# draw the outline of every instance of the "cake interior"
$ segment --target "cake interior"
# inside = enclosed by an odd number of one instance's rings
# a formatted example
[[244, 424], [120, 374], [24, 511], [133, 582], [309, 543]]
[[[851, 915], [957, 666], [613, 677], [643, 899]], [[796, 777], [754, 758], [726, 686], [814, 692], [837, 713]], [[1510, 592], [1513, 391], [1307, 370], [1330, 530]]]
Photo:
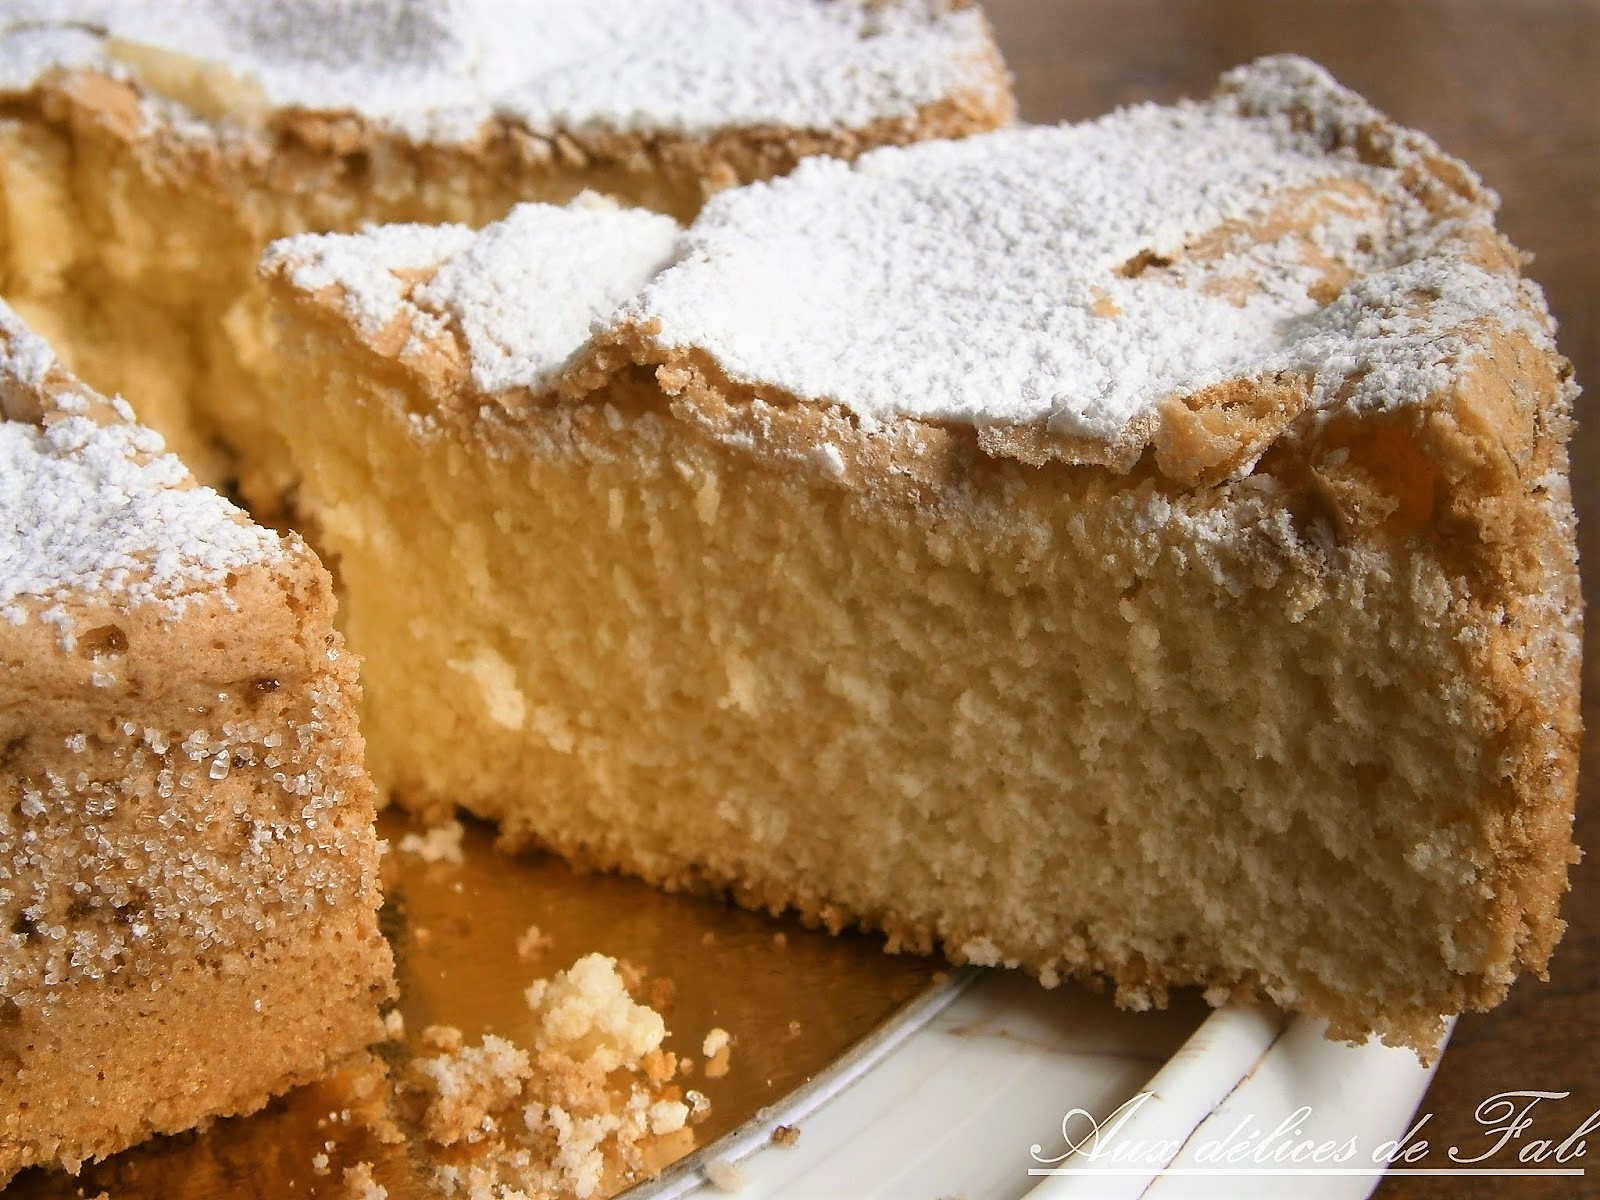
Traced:
[[[849, 486], [815, 463], [775, 469], [768, 447], [740, 448], [673, 412], [652, 370], [624, 368], [594, 394], [538, 415], [477, 412], [471, 393], [441, 399], [310, 312], [295, 322], [288, 400], [276, 413], [302, 472], [299, 495], [346, 586], [346, 630], [366, 651], [368, 763], [380, 785], [416, 809], [460, 804], [500, 823], [504, 836], [668, 885], [728, 889], [746, 903], [887, 930], [891, 946], [1027, 967], [1050, 984], [1067, 975], [1110, 977], [1124, 1005], [1163, 1003], [1167, 986], [1201, 983], [1221, 995], [1258, 992], [1330, 1020], [1336, 1032], [1431, 1045], [1441, 1013], [1494, 1003], [1519, 967], [1543, 962], [1558, 932], [1559, 830], [1523, 831], [1496, 804], [1500, 714], [1471, 683], [1474, 655], [1434, 614], [1463, 603], [1467, 564], [1383, 535], [1331, 550], [1283, 521], [1293, 489], [1269, 473], [1182, 493], [1146, 474], [997, 462], [954, 437], [929, 467], [949, 478], [913, 504]], [[1381, 439], [1351, 442], [1352, 469], [1392, 471]]]

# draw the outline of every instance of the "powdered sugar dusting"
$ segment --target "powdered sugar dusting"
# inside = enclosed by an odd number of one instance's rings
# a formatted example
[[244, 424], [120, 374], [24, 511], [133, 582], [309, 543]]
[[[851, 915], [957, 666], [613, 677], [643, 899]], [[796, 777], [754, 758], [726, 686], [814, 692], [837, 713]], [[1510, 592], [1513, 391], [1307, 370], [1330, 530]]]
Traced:
[[421, 309], [449, 313], [458, 321], [468, 345], [474, 384], [485, 391], [548, 385], [590, 336], [595, 324], [633, 296], [674, 257], [681, 228], [671, 218], [643, 210], [627, 210], [590, 194], [565, 207], [525, 203], [485, 230], [414, 293], [414, 301]]
[[[785, 178], [720, 193], [683, 234], [665, 218], [584, 199], [565, 209], [530, 204], [476, 235], [452, 230], [431, 246], [419, 231], [375, 230], [353, 238], [296, 238], [274, 250], [303, 287], [344, 280], [357, 325], [370, 330], [406, 308], [420, 329], [449, 323], [462, 333], [477, 390], [548, 389], [585, 348], [626, 328], [654, 340], [656, 355], [695, 347], [747, 386], [840, 405], [866, 427], [904, 417], [988, 427], [1032, 425], [1086, 444], [1137, 446], [1158, 403], [1234, 379], [1307, 378], [1315, 406], [1394, 407], [1434, 396], [1482, 345], [1486, 321], [1549, 345], [1542, 303], [1533, 284], [1474, 265], [1467, 247], [1493, 245], [1492, 200], [1457, 163], [1449, 188], [1426, 173], [1438, 150], [1421, 135], [1394, 127], [1303, 59], [1269, 59], [1232, 73], [1209, 102], [1132, 108], [1085, 125], [1017, 130], [871, 152], [852, 163], [813, 157]], [[366, 273], [402, 261], [421, 271], [409, 290], [393, 277], [362, 285]], [[817, 464], [838, 475], [844, 458], [821, 447]]]
[[286, 266], [294, 286], [314, 293], [333, 286], [342, 290], [342, 306], [361, 331], [370, 336], [385, 327], [398, 314], [416, 274], [431, 272], [437, 265], [471, 245], [475, 235], [469, 227], [457, 224], [437, 225], [397, 224], [373, 227], [359, 234], [302, 234], [283, 239], [270, 245], [263, 259], [264, 271]]
[[[67, 392], [47, 404], [43, 425], [7, 420], [0, 428], [0, 615], [18, 625], [34, 611], [61, 628], [63, 640], [71, 644], [70, 609], [88, 593], [128, 605], [164, 603], [179, 611], [193, 595], [222, 581], [230, 571], [273, 559], [283, 552], [277, 536], [254, 525], [216, 492], [193, 485], [181, 462], [164, 452], [160, 436], [128, 420], [125, 406], [102, 423], [90, 409], [107, 407], [95, 397]], [[0, 386], [36, 392], [55, 360], [43, 342], [25, 329], [9, 309], [0, 304]]]
[[1458, 259], [1438, 258], [1416, 260], [1354, 283], [1335, 302], [1297, 325], [1284, 351], [1262, 366], [1264, 370], [1282, 365], [1314, 377], [1313, 404], [1323, 408], [1335, 403], [1358, 410], [1388, 410], [1435, 395], [1448, 386], [1468, 357], [1481, 351], [1485, 321], [1493, 319], [1501, 329], [1527, 337], [1534, 345], [1553, 350], [1549, 325], [1539, 317], [1545, 306], [1535, 285], [1518, 277], [1488, 272]]
[[313, 291], [336, 285], [343, 289], [343, 305], [357, 327], [370, 336], [401, 314], [423, 335], [450, 324], [462, 334], [475, 387], [487, 393], [519, 388], [541, 389], [553, 383], [576, 351], [675, 256], [680, 228], [672, 218], [644, 210], [625, 209], [602, 197], [586, 192], [568, 205], [524, 204], [477, 234], [463, 227], [381, 226], [356, 235], [298, 236], [273, 244], [265, 260], [269, 268], [283, 265], [295, 287]]
[[5, 41], [0, 46], [0, 86], [22, 88], [54, 64], [116, 68], [95, 30], [220, 64], [259, 83], [275, 105], [360, 112], [418, 139], [470, 139], [485, 119], [499, 115], [536, 129], [707, 132], [718, 129], [766, 124], [815, 129], [857, 128], [879, 119], [912, 117], [918, 108], [959, 92], [986, 93], [996, 85], [987, 29], [977, 11], [931, 0], [887, 4], [858, 0], [502, 0], [221, 0], [203, 5], [137, 0], [12, 0], [4, 6]]
[[[1164, 396], [1191, 393], [1232, 377], [1303, 368], [1324, 376], [1324, 394], [1368, 315], [1361, 299], [1419, 285], [1471, 307], [1502, 285], [1438, 248], [1440, 219], [1402, 185], [1399, 169], [1365, 163], [1317, 125], [1345, 127], [1372, 112], [1310, 63], [1269, 59], [1230, 77], [1234, 90], [1208, 102], [1132, 108], [1081, 126], [1008, 130], [972, 139], [874, 151], [853, 163], [809, 159], [788, 177], [715, 196], [687, 233], [682, 261], [656, 279], [624, 316], [641, 326], [658, 323], [660, 345], [704, 348], [735, 379], [845, 406], [867, 424], [902, 416], [985, 425], [1036, 423], [1074, 437], [1111, 440]], [[1366, 289], [1330, 310], [1323, 305], [1354, 278]], [[1295, 122], [1273, 103], [1306, 109]], [[1428, 310], [1430, 328], [1450, 313]]]

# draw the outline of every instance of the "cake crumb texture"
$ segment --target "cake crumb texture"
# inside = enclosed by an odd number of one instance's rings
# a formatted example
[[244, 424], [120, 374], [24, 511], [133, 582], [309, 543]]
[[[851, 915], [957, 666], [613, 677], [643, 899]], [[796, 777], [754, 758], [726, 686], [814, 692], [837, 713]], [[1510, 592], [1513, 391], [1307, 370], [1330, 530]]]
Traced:
[[371, 1163], [361, 1162], [344, 1170], [342, 1178], [346, 1196], [351, 1200], [386, 1200], [389, 1194], [387, 1188], [374, 1180]]

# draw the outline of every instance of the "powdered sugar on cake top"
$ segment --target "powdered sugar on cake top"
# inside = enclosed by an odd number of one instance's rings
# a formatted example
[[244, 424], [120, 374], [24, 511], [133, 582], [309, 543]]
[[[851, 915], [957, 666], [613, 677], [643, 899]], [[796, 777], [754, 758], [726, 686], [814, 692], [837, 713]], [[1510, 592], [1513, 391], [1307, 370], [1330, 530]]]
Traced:
[[371, 335], [382, 329], [398, 314], [417, 273], [427, 273], [472, 244], [475, 234], [469, 227], [457, 224], [432, 225], [397, 224], [374, 227], [360, 234], [304, 234], [283, 239], [270, 246], [263, 260], [264, 271], [285, 263], [296, 287], [313, 292], [336, 286], [340, 291], [342, 308], [361, 332]]
[[[1159, 403], [1235, 379], [1305, 378], [1316, 406], [1395, 407], [1435, 395], [1481, 346], [1486, 321], [1549, 344], [1538, 291], [1513, 273], [1476, 266], [1466, 248], [1492, 238], [1493, 199], [1456, 163], [1457, 185], [1425, 190], [1438, 149], [1420, 135], [1397, 129], [1304, 59], [1267, 59], [1230, 75], [1225, 91], [1207, 102], [1130, 108], [1086, 125], [1026, 128], [871, 152], [853, 162], [808, 158], [788, 177], [719, 193], [681, 236], [667, 218], [584, 200], [566, 209], [529, 204], [479, 233], [441, 232], [438, 272], [408, 285], [392, 270], [381, 284], [360, 282], [400, 261], [420, 266], [405, 229], [289, 240], [268, 256], [297, 263], [291, 281], [308, 289], [343, 278], [355, 324], [371, 333], [405, 307], [418, 327], [450, 321], [462, 331], [474, 385], [481, 391], [550, 387], [587, 346], [629, 328], [666, 356], [687, 349], [706, 353], [728, 377], [777, 400], [786, 395], [840, 406], [868, 428], [900, 417], [990, 427], [1033, 426], [1086, 443], [1125, 445]], [[1365, 138], [1367, 160], [1350, 147]]]
[[672, 218], [641, 209], [626, 209], [603, 197], [585, 192], [568, 205], [524, 204], [477, 234], [463, 226], [379, 226], [354, 235], [302, 235], [275, 242], [264, 259], [265, 270], [283, 269], [295, 287], [313, 292], [337, 286], [342, 309], [362, 333], [372, 335], [403, 314], [417, 344], [448, 325], [460, 332], [475, 386], [485, 392], [550, 386], [589, 337], [675, 257], [681, 228]]
[[582, 196], [567, 207], [521, 204], [502, 221], [490, 226], [413, 293], [413, 302], [424, 311], [449, 312], [458, 321], [469, 349], [473, 382], [481, 391], [546, 387], [588, 339], [595, 325], [632, 297], [676, 255], [681, 227], [669, 217], [643, 210], [621, 208], [596, 196]]
[[1025, 129], [865, 156], [857, 168], [836, 160], [809, 159], [785, 179], [712, 199], [688, 234], [683, 262], [653, 283], [629, 315], [641, 323], [658, 322], [661, 345], [703, 347], [734, 378], [808, 398], [827, 398], [872, 421], [905, 416], [974, 423], [1019, 423], [1048, 418], [1065, 433], [1109, 437], [1153, 398], [1225, 378], [1279, 342], [1285, 321], [1316, 310], [1301, 281], [1286, 272], [1241, 305], [1156, 276], [1126, 279], [1122, 270], [1141, 253], [1174, 259], [1194, 234], [1257, 213], [1283, 189], [1308, 186], [1329, 172], [1326, 160], [1286, 154], [1271, 129], [1207, 107], [1143, 108], [1079, 127]]
[[[1328, 397], [1363, 367], [1367, 401], [1393, 404], [1427, 394], [1416, 370], [1370, 376], [1374, 364], [1435, 366], [1451, 321], [1517, 310], [1518, 282], [1478, 270], [1441, 245], [1440, 221], [1407, 187], [1395, 167], [1365, 164], [1318, 123], [1349, 124], [1376, 114], [1309, 63], [1279, 58], [1234, 74], [1236, 91], [1205, 103], [1136, 107], [1081, 126], [1016, 129], [964, 140], [874, 151], [854, 162], [809, 159], [788, 177], [713, 197], [686, 235], [683, 256], [624, 313], [665, 347], [700, 347], [737, 381], [840, 404], [868, 424], [899, 417], [988, 425], [1040, 424], [1057, 434], [1110, 441], [1163, 397], [1193, 393], [1230, 378], [1305, 371]], [[1354, 277], [1365, 300], [1324, 307]], [[1441, 303], [1406, 301], [1420, 289]], [[1288, 105], [1307, 107], [1291, 122]]]
[[[164, 452], [160, 436], [136, 423], [125, 404], [67, 392], [51, 398], [44, 423], [0, 421], [0, 616], [17, 625], [35, 611], [61, 628], [63, 641], [72, 644], [71, 608], [88, 594], [121, 604], [163, 603], [180, 610], [190, 597], [221, 582], [229, 572], [282, 555], [278, 536], [253, 524], [215, 491], [195, 485], [177, 458]], [[0, 388], [36, 395], [56, 359], [45, 343], [23, 327], [9, 308], [0, 303]]]
[[117, 67], [102, 33], [217, 63], [260, 85], [273, 105], [360, 112], [419, 139], [470, 139], [488, 116], [504, 116], [536, 130], [708, 132], [729, 127], [771, 125], [812, 129], [858, 128], [880, 119], [913, 117], [920, 107], [962, 92], [987, 94], [997, 83], [986, 26], [976, 10], [930, 0], [888, 4], [856, 0], [592, 0], [220, 0], [205, 5], [158, 0], [12, 0], [0, 6], [0, 86], [22, 88], [53, 65]]

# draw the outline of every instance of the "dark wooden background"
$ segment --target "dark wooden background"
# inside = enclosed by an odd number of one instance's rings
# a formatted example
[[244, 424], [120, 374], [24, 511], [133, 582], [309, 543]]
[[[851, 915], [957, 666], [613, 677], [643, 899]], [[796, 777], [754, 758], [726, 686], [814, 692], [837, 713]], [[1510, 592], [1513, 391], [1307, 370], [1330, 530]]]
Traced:
[[[1535, 259], [1528, 272], [1544, 287], [1561, 326], [1559, 343], [1595, 396], [1581, 402], [1573, 459], [1584, 561], [1600, 565], [1600, 422], [1587, 414], [1600, 397], [1600, 0], [984, 0], [1015, 79], [1023, 118], [1036, 121], [1085, 118], [1126, 102], [1206, 94], [1221, 71], [1261, 54], [1292, 51], [1316, 59], [1401, 122], [1426, 130], [1448, 150], [1469, 161], [1502, 196], [1501, 228]], [[1571, 1092], [1565, 1100], [1540, 1101], [1533, 1136], [1564, 1136], [1600, 1107], [1600, 1055], [1596, 1043], [1600, 985], [1600, 813], [1597, 809], [1597, 738], [1590, 737], [1583, 755], [1577, 838], [1592, 854], [1575, 872], [1565, 911], [1570, 928], [1551, 965], [1549, 983], [1524, 979], [1498, 1011], [1463, 1017], [1421, 1110], [1435, 1114], [1424, 1132], [1434, 1150], [1423, 1166], [1447, 1167], [1444, 1149], [1457, 1144], [1467, 1156], [1489, 1148], [1473, 1112], [1486, 1097], [1512, 1088]], [[1600, 1133], [1595, 1132], [1583, 1179], [1388, 1178], [1377, 1191], [1378, 1200], [1432, 1200], [1443, 1197], [1525, 1200], [1600, 1195]], [[1600, 663], [1593, 632], [1600, 629], [1593, 570], [1584, 579], [1591, 620], [1585, 671], [1584, 723], [1600, 731]], [[1516, 1166], [1509, 1152], [1483, 1165]]]

